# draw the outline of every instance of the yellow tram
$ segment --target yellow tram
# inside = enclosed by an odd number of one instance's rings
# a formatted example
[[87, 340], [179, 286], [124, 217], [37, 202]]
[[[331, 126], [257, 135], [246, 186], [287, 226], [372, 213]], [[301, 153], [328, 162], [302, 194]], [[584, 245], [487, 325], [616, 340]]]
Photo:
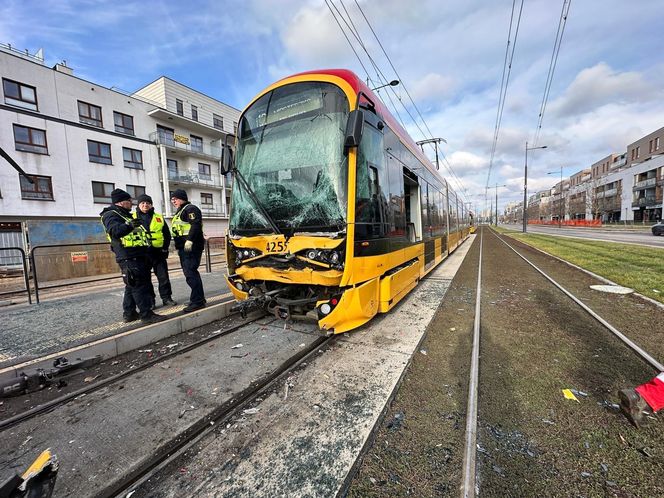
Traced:
[[320, 328], [330, 333], [342, 333], [364, 324], [378, 313], [388, 312], [469, 234], [471, 218], [454, 192], [372, 91], [350, 70], [321, 70], [298, 74], [281, 80], [261, 92], [241, 114], [234, 158], [229, 147], [224, 147], [222, 171], [234, 173], [227, 246], [228, 284], [242, 311], [259, 306], [282, 318], [305, 314], [317, 320]]

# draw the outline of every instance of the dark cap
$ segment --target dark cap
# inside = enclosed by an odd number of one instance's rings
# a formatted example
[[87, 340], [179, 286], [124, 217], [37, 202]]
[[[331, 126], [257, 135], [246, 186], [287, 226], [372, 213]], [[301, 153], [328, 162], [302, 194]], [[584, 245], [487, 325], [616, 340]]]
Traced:
[[177, 189], [171, 193], [171, 199], [174, 198], [180, 199], [186, 201], [188, 201], [188, 197], [186, 192], [181, 189]]
[[138, 196], [136, 200], [138, 205], [139, 204], [142, 202], [147, 202], [151, 204], [153, 204], [153, 200], [152, 199], [149, 195], [145, 194], [142, 194]]
[[113, 204], [131, 199], [131, 195], [125, 191], [121, 189], [117, 188], [119, 189], [114, 189], [111, 193], [111, 200]]

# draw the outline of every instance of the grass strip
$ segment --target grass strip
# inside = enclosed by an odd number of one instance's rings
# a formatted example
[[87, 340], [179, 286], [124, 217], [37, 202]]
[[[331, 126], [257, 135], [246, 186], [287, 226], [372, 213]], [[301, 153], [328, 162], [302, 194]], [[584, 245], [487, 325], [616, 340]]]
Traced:
[[654, 248], [630, 244], [611, 243], [596, 241], [587, 241], [579, 239], [530, 233], [523, 233], [498, 227], [497, 231], [510, 236], [516, 239], [583, 268], [623, 286], [629, 287], [642, 294], [660, 302], [664, 303], [664, 249]]

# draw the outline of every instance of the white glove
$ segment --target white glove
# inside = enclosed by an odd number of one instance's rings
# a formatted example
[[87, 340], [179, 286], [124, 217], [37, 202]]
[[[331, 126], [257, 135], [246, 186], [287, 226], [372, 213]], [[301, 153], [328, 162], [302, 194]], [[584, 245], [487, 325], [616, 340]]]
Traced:
[[184, 250], [186, 252], [191, 252], [193, 247], [193, 241], [189, 240], [185, 241]]

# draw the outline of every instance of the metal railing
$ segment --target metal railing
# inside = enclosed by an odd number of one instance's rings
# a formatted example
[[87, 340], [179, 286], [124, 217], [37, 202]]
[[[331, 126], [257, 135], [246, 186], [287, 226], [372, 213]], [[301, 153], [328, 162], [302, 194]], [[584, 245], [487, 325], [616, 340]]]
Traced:
[[634, 189], [645, 188], [655, 186], [657, 182], [657, 178], [656, 177], [652, 177], [635, 183], [634, 188]]
[[[39, 283], [40, 274], [38, 261], [41, 256], [63, 257], [65, 253], [52, 253], [48, 255], [38, 255], [38, 250], [59, 248], [89, 246], [109, 246], [109, 242], [95, 242], [91, 243], [39, 245], [32, 248], [27, 259], [24, 251], [19, 248], [0, 248], [0, 250], [19, 250], [23, 255], [23, 261], [25, 280], [30, 304], [32, 304], [29, 281], [29, 273], [26, 263], [26, 259], [30, 261], [35, 295], [35, 301], [38, 305], [40, 301], [39, 291], [74, 286], [121, 279], [120, 271], [115, 262], [112, 251], [104, 251], [104, 255], [110, 255], [113, 259], [112, 266], [114, 271], [106, 273], [100, 273], [77, 278], [70, 274], [60, 279], [60, 283], [44, 286]], [[204, 253], [205, 259], [201, 262], [205, 267], [207, 273], [212, 273], [212, 266], [225, 264], [225, 237], [211, 237], [206, 239]], [[179, 259], [177, 264], [169, 265], [169, 273], [182, 270]]]
[[5, 295], [14, 295], [18, 293], [26, 292], [27, 294], [29, 304], [32, 304], [32, 299], [30, 286], [29, 281], [29, 275], [27, 263], [26, 256], [24, 249], [19, 247], [3, 247], [5, 248], [0, 248], [0, 252], [5, 251], [18, 251], [21, 256], [21, 262], [22, 266], [25, 289], [18, 290], [12, 291], [4, 291], [0, 292], [0, 296]]
[[219, 146], [205, 143], [192, 143], [188, 137], [181, 137], [175, 134], [173, 135], [161, 132], [154, 132], [149, 135], [149, 140], [158, 145], [162, 145], [191, 154], [204, 156], [212, 158], [217, 161], [221, 161], [221, 147]]
[[647, 197], [643, 197], [635, 200], [632, 202], [632, 206], [635, 207], [643, 207], [649, 205], [653, 205], [657, 203], [656, 199], [653, 195], [652, 197], [648, 196]]
[[[217, 174], [207, 174], [201, 173], [197, 170], [181, 170], [168, 170], [168, 179], [173, 182], [220, 188], [222, 187], [222, 177]], [[163, 176], [160, 169], [160, 179], [161, 181]]]

